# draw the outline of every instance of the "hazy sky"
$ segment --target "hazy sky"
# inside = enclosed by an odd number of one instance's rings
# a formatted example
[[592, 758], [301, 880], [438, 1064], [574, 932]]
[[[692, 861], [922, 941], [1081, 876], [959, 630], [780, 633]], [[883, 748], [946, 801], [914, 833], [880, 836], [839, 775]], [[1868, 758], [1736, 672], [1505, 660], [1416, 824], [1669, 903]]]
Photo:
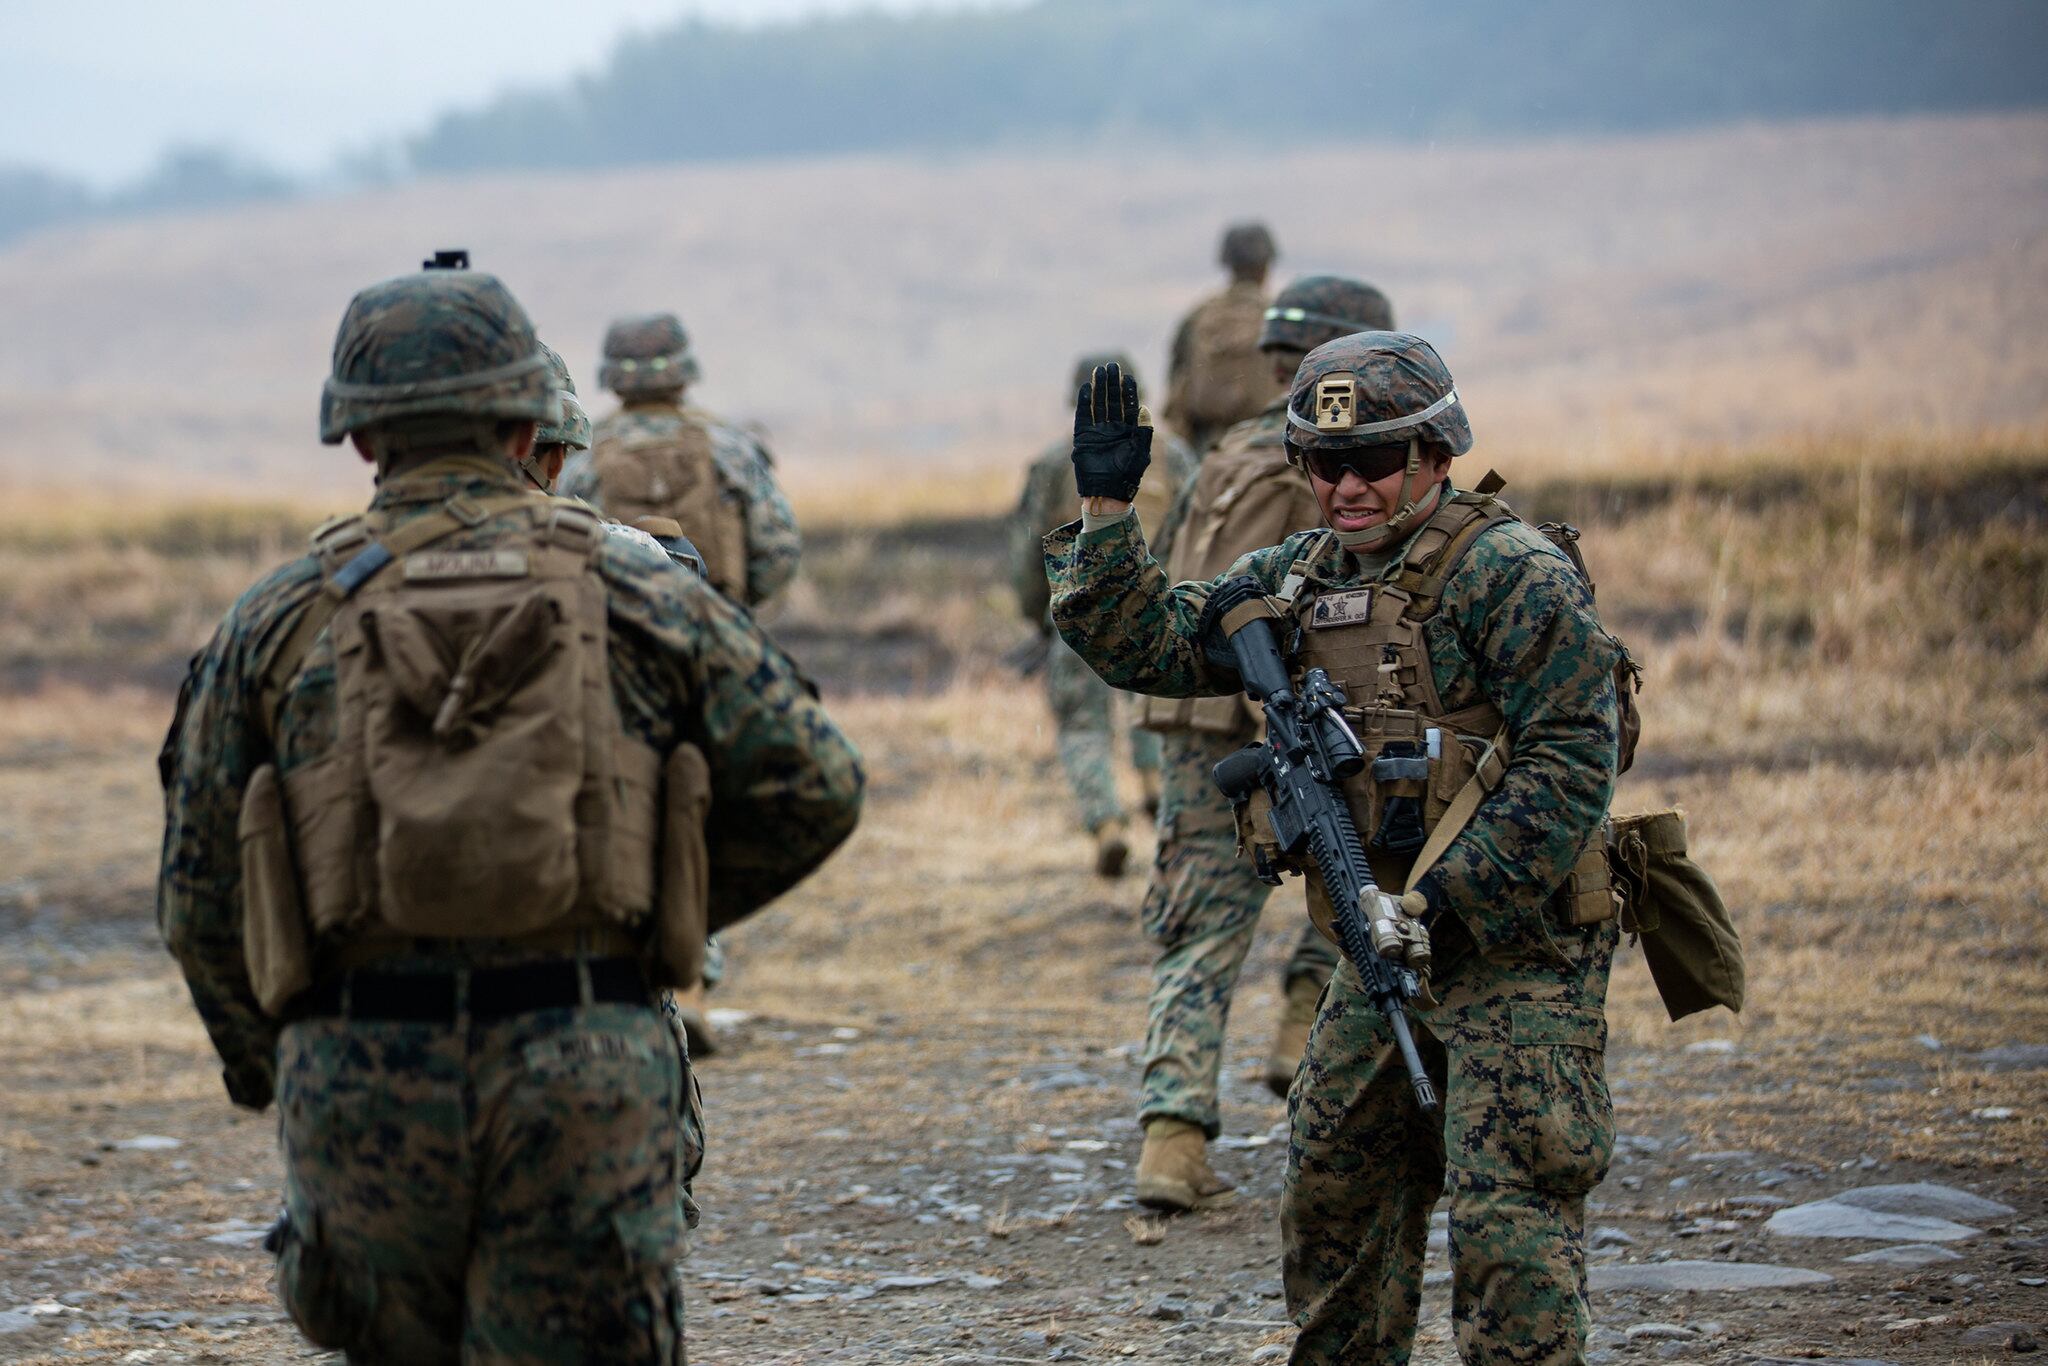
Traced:
[[445, 106], [476, 101], [509, 83], [549, 83], [598, 65], [621, 34], [695, 13], [713, 19], [762, 22], [820, 12], [949, 8], [968, 0], [350, 0], [347, 4], [294, 3], [289, 0], [0, 0], [0, 161], [54, 168], [104, 186], [146, 169], [168, 143], [232, 143], [290, 172], [326, 170], [335, 155], [416, 129]]

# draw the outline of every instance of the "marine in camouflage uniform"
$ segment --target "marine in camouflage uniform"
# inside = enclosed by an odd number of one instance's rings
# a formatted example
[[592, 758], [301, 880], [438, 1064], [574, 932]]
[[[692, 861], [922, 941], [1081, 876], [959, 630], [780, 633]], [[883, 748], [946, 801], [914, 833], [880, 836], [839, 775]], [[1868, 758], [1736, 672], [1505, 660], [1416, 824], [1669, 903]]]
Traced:
[[1230, 426], [1257, 413], [1268, 393], [1267, 366], [1255, 347], [1265, 304], [1264, 281], [1277, 252], [1270, 232], [1262, 223], [1247, 222], [1226, 229], [1219, 251], [1219, 261], [1232, 276], [1225, 289], [1200, 301], [1177, 326], [1170, 348], [1165, 419], [1195, 452], [1204, 452]]
[[[773, 458], [763, 439], [685, 402], [687, 387], [701, 378], [701, 368], [681, 321], [671, 312], [617, 320], [607, 330], [600, 381], [621, 399], [622, 407], [595, 424], [591, 445], [666, 432], [683, 425], [700, 429], [708, 438], [724, 496], [736, 498], [744, 526], [744, 572], [730, 577], [744, 582], [744, 592], [736, 595], [746, 606], [760, 608], [789, 584], [799, 569], [801, 542], [794, 512], [775, 476]], [[723, 943], [714, 937], [704, 948], [702, 982], [666, 998], [666, 1005], [686, 1027], [689, 1044], [699, 1057], [715, 1054], [720, 1042], [709, 1018], [705, 992], [722, 980], [728, 960]], [[603, 512], [608, 494], [590, 449], [571, 456], [556, 487], [560, 494], [581, 499]]]
[[[1024, 617], [1049, 636], [1044, 669], [1047, 702], [1054, 719], [1059, 760], [1078, 807], [1083, 826], [1097, 841], [1097, 872], [1110, 878], [1120, 874], [1128, 858], [1127, 816], [1116, 790], [1114, 754], [1115, 695], [1051, 628], [1041, 545], [1044, 535], [1074, 514], [1070, 440], [1047, 447], [1029, 466], [1022, 496], [1012, 519], [1012, 579]], [[1161, 748], [1157, 736], [1134, 726], [1130, 731], [1131, 758], [1153, 806], [1157, 806]], [[1197, 459], [1186, 445], [1169, 435], [1164, 446], [1165, 464], [1158, 503], [1168, 503], [1167, 489], [1183, 489], [1193, 482]], [[1087, 381], [1097, 364], [1118, 363], [1130, 374], [1129, 360], [1121, 355], [1086, 356], [1077, 364], [1071, 391]], [[1160, 510], [1154, 508], [1153, 521], [1162, 520]]]
[[[158, 923], [221, 1059], [229, 1098], [253, 1110], [278, 1100], [288, 1214], [272, 1235], [284, 1305], [309, 1339], [358, 1363], [683, 1361], [682, 1302], [673, 1267], [684, 1243], [679, 1113], [689, 1076], [649, 995], [635, 929], [597, 927], [522, 937], [363, 938], [356, 931], [312, 934], [310, 987], [267, 1014], [245, 950], [246, 891], [237, 834], [252, 776], [272, 765], [286, 784], [338, 752], [346, 709], [332, 628], [298, 641], [326, 597], [322, 561], [309, 554], [265, 576], [237, 601], [193, 664], [160, 759], [168, 813], [158, 893]], [[737, 609], [633, 532], [586, 541], [606, 621], [610, 702], [629, 740], [662, 754], [687, 741], [710, 754], [709, 918], [714, 926], [752, 912], [813, 870], [852, 830], [864, 781], [857, 753], [825, 715], [791, 662]], [[384, 545], [440, 522], [442, 560], [494, 563], [507, 534], [533, 536], [537, 509], [588, 515], [533, 491], [525, 466], [535, 425], [559, 424], [562, 409], [524, 309], [491, 276], [435, 272], [374, 285], [357, 296], [343, 321], [322, 406], [322, 440], [351, 439], [380, 475], [364, 526]], [[296, 873], [300, 896], [321, 886]]]
[[[596, 423], [594, 442], [637, 427], [648, 428], [681, 420], [706, 429], [720, 476], [744, 508], [746, 556], [744, 605], [757, 607], [769, 601], [795, 577], [801, 557], [801, 540], [792, 508], [775, 475], [773, 455], [760, 437], [685, 402], [685, 390], [702, 375], [684, 328], [672, 313], [616, 322], [606, 336], [607, 362], [601, 378], [623, 400], [621, 409]], [[603, 510], [606, 496], [588, 451], [573, 456], [566, 465], [556, 490]]]
[[[1432, 682], [1447, 712], [1492, 708], [1507, 758], [1473, 815], [1425, 872], [1374, 850], [1380, 885], [1411, 890], [1433, 950], [1436, 1005], [1409, 1008], [1418, 1044], [1444, 1100], [1440, 1121], [1419, 1112], [1389, 1034], [1347, 961], [1326, 990], [1290, 1102], [1291, 1139], [1282, 1206], [1286, 1300], [1299, 1328], [1296, 1363], [1407, 1362], [1413, 1344], [1431, 1208], [1449, 1188], [1454, 1330], [1466, 1362], [1564, 1363], [1582, 1361], [1588, 1325], [1583, 1234], [1585, 1196], [1607, 1171], [1613, 1122], [1604, 1071], [1606, 981], [1618, 933], [1614, 920], [1573, 927], [1558, 911], [1561, 887], [1599, 835], [1617, 768], [1616, 644], [1600, 630], [1586, 582], [1543, 534], [1510, 517], [1488, 521], [1441, 584], [1439, 609], [1421, 624]], [[1339, 621], [1374, 595], [1424, 588], [1401, 576], [1405, 555], [1456, 495], [1446, 472], [1472, 439], [1448, 371], [1425, 341], [1398, 333], [1361, 333], [1310, 352], [1291, 390], [1289, 444], [1294, 458], [1336, 481], [1315, 484], [1330, 530], [1298, 533], [1231, 566], [1271, 594]], [[1144, 439], [1117, 408], [1078, 418], [1075, 461], [1085, 516], [1046, 540], [1056, 626], [1097, 670], [1117, 685], [1165, 697], [1226, 695], [1239, 681], [1207, 655], [1206, 603], [1222, 580], [1169, 584], [1116, 501], [1142, 468]], [[1292, 634], [1296, 651], [1326, 650], [1310, 630]], [[1325, 382], [1349, 395], [1325, 409]]]
[[[1271, 888], [1239, 856], [1232, 810], [1210, 776], [1216, 764], [1256, 737], [1262, 726], [1242, 696], [1206, 699], [1145, 698], [1141, 723], [1161, 734], [1164, 750], [1159, 841], [1142, 914], [1145, 931], [1160, 947], [1153, 969], [1139, 1119], [1148, 1133], [1137, 1176], [1137, 1198], [1151, 1207], [1179, 1210], [1198, 1204], [1201, 1190], [1221, 1186], [1190, 1131], [1209, 1141], [1220, 1132], [1218, 1088], [1230, 1002]], [[1272, 400], [1261, 413], [1229, 429], [1205, 457], [1199, 475], [1176, 504], [1170, 554], [1158, 553], [1171, 581], [1209, 580], [1248, 553], [1320, 524], [1321, 512], [1305, 477], [1288, 462], [1285, 445], [1288, 386], [1305, 352], [1340, 335], [1392, 327], [1392, 310], [1382, 292], [1358, 281], [1315, 275], [1290, 283], [1266, 310], [1258, 347], [1272, 367]], [[1306, 920], [1282, 973], [1283, 1011], [1263, 1074], [1269, 1087], [1284, 1097], [1292, 1084], [1324, 985], [1337, 965], [1336, 948]]]

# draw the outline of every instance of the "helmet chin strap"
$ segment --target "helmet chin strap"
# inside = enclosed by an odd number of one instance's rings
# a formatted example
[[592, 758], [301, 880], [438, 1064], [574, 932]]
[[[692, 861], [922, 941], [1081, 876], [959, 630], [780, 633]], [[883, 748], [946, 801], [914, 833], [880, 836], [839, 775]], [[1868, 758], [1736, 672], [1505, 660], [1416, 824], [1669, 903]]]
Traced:
[[1425, 488], [1420, 486], [1421, 457], [1419, 438], [1410, 438], [1408, 445], [1408, 457], [1401, 490], [1402, 502], [1398, 510], [1381, 524], [1356, 531], [1335, 530], [1334, 534], [1341, 545], [1348, 551], [1373, 552], [1390, 547], [1406, 537], [1414, 526], [1433, 512], [1440, 497], [1442, 481], [1430, 481]]
[[553, 490], [551, 482], [545, 478], [538, 457], [528, 456], [527, 458], [513, 461], [515, 465], [540, 492], [552, 496]]

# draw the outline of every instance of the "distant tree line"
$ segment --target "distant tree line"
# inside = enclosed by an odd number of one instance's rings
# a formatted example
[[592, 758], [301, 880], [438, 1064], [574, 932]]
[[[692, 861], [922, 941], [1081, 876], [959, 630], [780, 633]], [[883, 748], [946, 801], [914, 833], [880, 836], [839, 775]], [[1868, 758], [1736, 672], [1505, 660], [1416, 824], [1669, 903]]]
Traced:
[[98, 191], [82, 182], [34, 168], [0, 165], [0, 242], [32, 231], [82, 219], [138, 215], [167, 210], [215, 207], [288, 195], [296, 188], [288, 178], [222, 148], [177, 147], [166, 151], [153, 169], [135, 181], [109, 191]]
[[[472, 109], [447, 112], [417, 136], [336, 166], [339, 181], [507, 169], [587, 167], [843, 152], [1015, 146], [1115, 136], [1280, 143], [1629, 132], [1746, 120], [2022, 108], [2048, 105], [2048, 0], [1241, 0], [1034, 0], [1020, 5], [902, 14], [861, 13], [749, 28], [690, 20], [621, 41], [602, 70], [559, 84], [512, 90]], [[82, 218], [229, 204], [294, 192], [287, 178], [221, 149], [173, 149], [143, 180], [107, 193], [37, 169], [0, 167], [0, 239]]]
[[412, 166], [430, 172], [650, 163], [863, 150], [964, 148], [1106, 134], [1301, 140], [1622, 132], [1752, 119], [2007, 108], [2048, 104], [2048, 4], [2041, 0], [1573, 0], [1570, 4], [1494, 0], [1042, 0], [1018, 7], [890, 15], [869, 13], [744, 29], [691, 20], [622, 42], [604, 69], [561, 86], [512, 91], [476, 109], [448, 113], [407, 145]]

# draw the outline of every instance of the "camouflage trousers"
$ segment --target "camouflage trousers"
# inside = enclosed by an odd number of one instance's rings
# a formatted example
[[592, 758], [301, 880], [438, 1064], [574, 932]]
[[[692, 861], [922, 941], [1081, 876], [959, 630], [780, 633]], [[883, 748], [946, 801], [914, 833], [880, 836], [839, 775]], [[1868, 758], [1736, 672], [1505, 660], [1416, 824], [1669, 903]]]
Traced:
[[277, 1248], [280, 1294], [292, 1318], [315, 1345], [346, 1350], [350, 1363], [681, 1363], [684, 1359], [682, 1302], [674, 1268], [683, 1246], [679, 1109], [687, 1076], [660, 1013], [642, 1006], [601, 1004], [541, 1011], [466, 1026], [323, 1018], [289, 1024], [278, 1046], [278, 1095], [289, 1223]]
[[1291, 1142], [1282, 1200], [1283, 1270], [1288, 1307], [1300, 1328], [1293, 1363], [1407, 1363], [1416, 1328], [1431, 1210], [1448, 1185], [1454, 1333], [1465, 1363], [1574, 1363], [1582, 1361], [1589, 1325], [1583, 1233], [1585, 1198], [1608, 1171], [1614, 1126], [1604, 1071], [1606, 983], [1619, 932], [1613, 921], [1576, 930], [1556, 929], [1527, 952], [1483, 958], [1471, 953], [1444, 972], [1436, 1008], [1410, 1012], [1419, 1051], [1444, 1100], [1436, 1122], [1421, 1114], [1389, 1033], [1347, 961], [1326, 990], [1290, 1103]]
[[[1209, 775], [1215, 763], [1241, 747], [1241, 739], [1175, 730], [1163, 736], [1162, 791], [1157, 852], [1142, 911], [1144, 932], [1161, 948], [1153, 966], [1139, 1120], [1165, 1115], [1201, 1125], [1213, 1139], [1220, 1131], [1218, 1087], [1230, 1001], [1272, 887], [1257, 879], [1248, 860], [1238, 858], [1231, 809]], [[1335, 967], [1338, 953], [1303, 915], [1297, 944], [1285, 967], [1282, 987], [1304, 977], [1323, 984]]]
[[[1118, 691], [1102, 681], [1056, 631], [1051, 637], [1045, 667], [1047, 699], [1055, 721], [1059, 757], [1086, 829], [1092, 832], [1108, 822], [1123, 820], [1125, 814], [1115, 784], [1113, 700]], [[1161, 766], [1158, 736], [1132, 728], [1130, 741], [1133, 766], [1140, 770], [1156, 770]]]

